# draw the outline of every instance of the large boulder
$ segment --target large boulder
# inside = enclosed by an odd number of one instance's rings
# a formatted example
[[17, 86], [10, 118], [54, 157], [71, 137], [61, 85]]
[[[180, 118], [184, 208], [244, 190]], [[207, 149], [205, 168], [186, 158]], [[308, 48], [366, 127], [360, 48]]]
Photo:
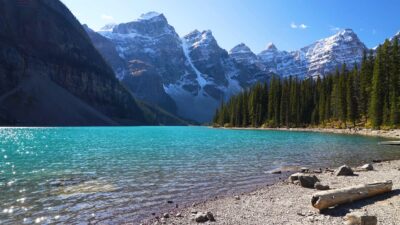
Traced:
[[310, 175], [307, 175], [303, 176], [299, 176], [299, 182], [302, 187], [309, 188], [314, 188], [315, 183], [319, 182], [318, 178], [314, 175], [308, 176]]
[[346, 165], [344, 165], [340, 167], [336, 170], [335, 171], [335, 175], [338, 176], [350, 176], [354, 175], [354, 173], [352, 169], [350, 169], [352, 168]]
[[301, 173], [294, 173], [296, 174], [292, 174], [289, 178], [289, 182], [294, 183], [298, 183], [303, 187], [310, 188], [314, 188], [314, 186], [316, 182], [319, 182], [319, 179], [314, 175], [305, 174]]

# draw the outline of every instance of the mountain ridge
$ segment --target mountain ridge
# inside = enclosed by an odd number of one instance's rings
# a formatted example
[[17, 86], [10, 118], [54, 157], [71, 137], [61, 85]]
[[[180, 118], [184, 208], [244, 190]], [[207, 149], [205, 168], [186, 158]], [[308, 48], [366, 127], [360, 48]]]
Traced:
[[[344, 29], [329, 37], [317, 41], [298, 50], [292, 51], [281, 51], [271, 42], [266, 49], [256, 54], [242, 42], [229, 51], [220, 47], [211, 30], [200, 31], [196, 29], [181, 37], [176, 32], [174, 28], [162, 13], [151, 12], [151, 17], [145, 20], [139, 19], [131, 22], [114, 25], [112, 30], [109, 26], [98, 32], [116, 45], [120, 55], [127, 61], [132, 60], [140, 60], [153, 66], [157, 70], [152, 73], [160, 79], [158, 86], [163, 86], [165, 94], [171, 97], [176, 105], [176, 112], [170, 111], [182, 117], [203, 122], [209, 121], [214, 111], [220, 103], [227, 100], [233, 95], [249, 87], [258, 82], [266, 82], [274, 73], [283, 76], [296, 76], [302, 78], [322, 76], [327, 73], [331, 73], [338, 67], [346, 63], [350, 69], [353, 65], [360, 63], [364, 52], [368, 50], [352, 29]], [[127, 28], [121, 30], [121, 26], [128, 26], [136, 28], [128, 30]], [[153, 94], [143, 93], [144, 98]], [[118, 33], [125, 32], [123, 39]], [[136, 50], [141, 53], [132, 54]], [[165, 106], [161, 107], [168, 110]]]

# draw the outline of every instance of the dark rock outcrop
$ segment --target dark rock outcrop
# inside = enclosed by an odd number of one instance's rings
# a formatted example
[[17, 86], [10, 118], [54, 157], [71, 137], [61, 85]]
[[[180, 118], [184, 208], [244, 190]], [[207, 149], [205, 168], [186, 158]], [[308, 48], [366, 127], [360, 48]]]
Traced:
[[119, 83], [112, 70], [93, 46], [85, 31], [80, 24], [65, 6], [59, 0], [0, 0], [0, 110], [2, 125], [33, 125], [37, 126], [52, 125], [106, 125], [127, 124], [132, 125], [153, 123], [153, 121], [147, 121], [143, 112], [129, 92]]
[[128, 61], [120, 56], [116, 49], [116, 45], [109, 39], [95, 32], [85, 25], [84, 26], [86, 31], [99, 52], [113, 69], [117, 77], [132, 94], [137, 98], [146, 102], [160, 107], [171, 113], [176, 114], [176, 104], [169, 95], [167, 95], [163, 87], [161, 76], [157, 70], [152, 65], [139, 60], [132, 60]]
[[[150, 124], [183, 125], [185, 122], [165, 111], [142, 102], [137, 101], [116, 77], [113, 71], [93, 45], [85, 30], [67, 8], [59, 0], [0, 0], [0, 125], [41, 126], [71, 126], [94, 125], [139, 125]], [[114, 46], [110, 43], [102, 42], [108, 53], [106, 60], [110, 61], [122, 71], [126, 68], [124, 61], [119, 59]], [[99, 41], [106, 39], [98, 35]]]

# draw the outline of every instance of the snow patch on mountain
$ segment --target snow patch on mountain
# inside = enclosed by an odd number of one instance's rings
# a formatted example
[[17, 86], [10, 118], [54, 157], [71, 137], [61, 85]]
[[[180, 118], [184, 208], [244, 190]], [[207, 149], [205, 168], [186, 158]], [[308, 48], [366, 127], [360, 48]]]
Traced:
[[196, 79], [199, 85], [200, 85], [201, 91], [202, 92], [204, 87], [207, 83], [207, 82], [202, 75], [202, 73], [193, 65], [192, 60], [189, 53], [189, 49], [185, 39], [183, 38], [181, 39], [182, 43], [182, 48], [187, 62], [196, 74], [197, 78]]

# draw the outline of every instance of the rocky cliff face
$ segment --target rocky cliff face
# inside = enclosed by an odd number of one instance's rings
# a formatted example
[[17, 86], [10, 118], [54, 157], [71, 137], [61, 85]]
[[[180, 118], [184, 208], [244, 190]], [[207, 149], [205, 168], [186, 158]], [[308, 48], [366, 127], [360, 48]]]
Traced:
[[[239, 92], [242, 88], [250, 85], [256, 81], [256, 77], [263, 73], [258, 66], [250, 67], [234, 60], [227, 51], [220, 47], [210, 31], [194, 31], [184, 37], [180, 38], [173, 27], [169, 25], [163, 14], [152, 12], [143, 15], [137, 20], [129, 23], [107, 26], [97, 33], [109, 40], [110, 44], [104, 44], [104, 40], [97, 37], [88, 29], [88, 32], [97, 49], [102, 53], [118, 75], [119, 79], [138, 97], [153, 103], [182, 117], [197, 121], [206, 122], [210, 120], [220, 102], [228, 99], [231, 95]], [[113, 44], [117, 54], [113, 53], [111, 58], [109, 47]], [[125, 62], [125, 66], [121, 66], [120, 61], [113, 58], [120, 58]]]
[[241, 43], [230, 50], [229, 55], [235, 62], [239, 70], [238, 80], [242, 87], [248, 87], [253, 85], [258, 82], [266, 82], [271, 77], [272, 73], [266, 69], [266, 67], [262, 62], [259, 57], [256, 56], [250, 49], [250, 48], [243, 43]]
[[[156, 68], [151, 65], [139, 60], [135, 60], [134, 56], [132, 60], [126, 60], [122, 54], [117, 51], [117, 46], [109, 39], [95, 32], [85, 25], [84, 26], [94, 45], [113, 69], [117, 77], [126, 88], [137, 98], [151, 104], [156, 105], [174, 114], [176, 113], [176, 105], [170, 96], [165, 93], [160, 75]], [[113, 29], [114, 26], [106, 26], [105, 29]]]
[[[155, 123], [143, 111], [132, 96], [120, 83], [115, 77], [114, 73], [94, 47], [85, 31], [80, 24], [64, 5], [59, 0], [18, 0], [14, 1], [0, 0], [0, 120], [3, 125], [33, 125], [37, 126], [52, 125], [114, 125], [123, 124], [130, 125]], [[109, 51], [114, 52], [113, 46], [108, 46]]]

